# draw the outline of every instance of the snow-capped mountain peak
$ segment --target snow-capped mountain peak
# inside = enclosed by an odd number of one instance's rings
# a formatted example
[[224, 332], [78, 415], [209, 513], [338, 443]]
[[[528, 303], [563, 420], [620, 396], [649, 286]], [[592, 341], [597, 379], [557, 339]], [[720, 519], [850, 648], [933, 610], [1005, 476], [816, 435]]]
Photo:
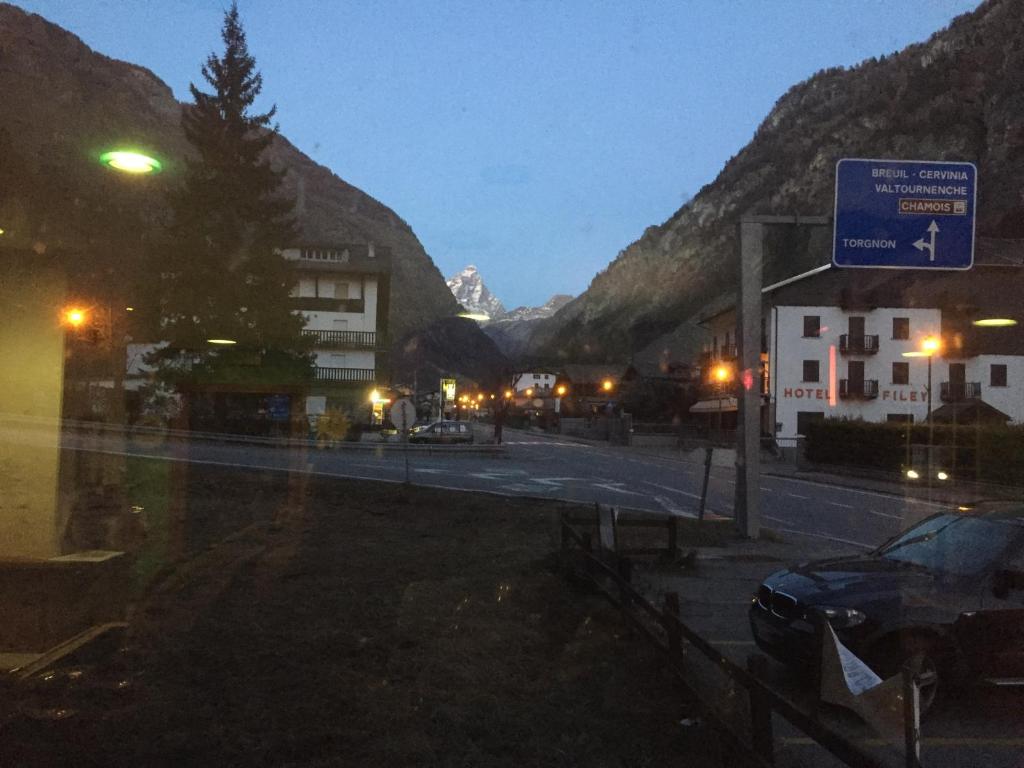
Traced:
[[468, 265], [460, 272], [446, 281], [457, 301], [471, 314], [485, 315], [489, 318], [493, 319], [505, 314], [505, 309], [500, 300], [492, 294], [485, 284], [478, 270], [475, 265]]

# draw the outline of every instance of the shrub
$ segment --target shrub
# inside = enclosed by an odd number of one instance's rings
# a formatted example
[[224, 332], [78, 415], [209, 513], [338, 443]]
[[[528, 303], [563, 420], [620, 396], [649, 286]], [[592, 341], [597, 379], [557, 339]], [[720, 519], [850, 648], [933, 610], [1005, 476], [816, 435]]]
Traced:
[[[805, 454], [809, 461], [826, 464], [840, 464], [896, 472], [906, 465], [913, 445], [927, 445], [929, 441], [929, 428], [927, 424], [877, 423], [845, 419], [827, 419], [809, 424], [806, 431]], [[955, 463], [951, 468], [955, 476], [1013, 484], [1024, 484], [1024, 426], [964, 425], [936, 424], [933, 429], [934, 445], [944, 447], [943, 455]]]

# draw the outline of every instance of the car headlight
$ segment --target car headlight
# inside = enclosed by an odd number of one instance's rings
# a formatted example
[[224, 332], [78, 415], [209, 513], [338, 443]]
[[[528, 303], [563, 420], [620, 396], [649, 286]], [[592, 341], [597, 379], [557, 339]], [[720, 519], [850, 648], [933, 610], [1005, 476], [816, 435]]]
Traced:
[[825, 606], [816, 606], [813, 610], [820, 615], [825, 617], [834, 628], [848, 628], [858, 626], [866, 620], [866, 615], [857, 609], [839, 607]]

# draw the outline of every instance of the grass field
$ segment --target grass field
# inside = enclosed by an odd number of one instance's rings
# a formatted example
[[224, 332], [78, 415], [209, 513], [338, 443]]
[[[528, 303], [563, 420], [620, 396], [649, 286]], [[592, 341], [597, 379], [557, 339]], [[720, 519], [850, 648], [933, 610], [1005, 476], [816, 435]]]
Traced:
[[[133, 612], [127, 649], [115, 658], [75, 670], [62, 670], [30, 691], [23, 712], [61, 715], [17, 717], [0, 730], [0, 765], [87, 765], [650, 766], [689, 763], [718, 765], [710, 733], [678, 724], [693, 709], [643, 641], [631, 637], [616, 610], [597, 596], [579, 592], [560, 575], [556, 560], [558, 504], [420, 488], [212, 468], [192, 469], [187, 477], [171, 478], [165, 467], [139, 463], [132, 474], [136, 497], [168, 519], [169, 496], [183, 503], [186, 521], [147, 526], [154, 537], [136, 572], [150, 583]], [[189, 543], [171, 567], [175, 541]], [[217, 539], [223, 528], [242, 524], [233, 535]]]

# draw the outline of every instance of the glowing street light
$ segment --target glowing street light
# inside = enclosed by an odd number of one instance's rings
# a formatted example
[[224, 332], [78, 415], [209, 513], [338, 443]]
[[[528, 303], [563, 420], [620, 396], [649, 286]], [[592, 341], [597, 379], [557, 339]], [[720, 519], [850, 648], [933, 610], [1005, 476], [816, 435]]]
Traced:
[[984, 318], [973, 321], [973, 325], [979, 327], [1009, 327], [1017, 325], [1017, 321], [1011, 318]]
[[608, 392], [612, 390], [614, 385], [611, 379], [603, 379], [601, 386], [603, 391]]
[[512, 398], [514, 394], [512, 390], [506, 390], [504, 393], [504, 397], [507, 399], [511, 399]]
[[113, 169], [123, 172], [138, 175], [156, 173], [162, 171], [162, 164], [157, 159], [141, 153], [129, 150], [114, 150], [103, 153], [100, 157], [100, 162]]
[[373, 389], [370, 394], [369, 399], [371, 403], [375, 405], [381, 401], [381, 397], [379, 392], [377, 389]]
[[927, 372], [927, 415], [929, 435], [928, 452], [928, 469], [929, 497], [931, 485], [934, 445], [934, 422], [932, 412], [933, 399], [932, 394], [932, 358], [941, 351], [942, 344], [940, 338], [934, 335], [923, 338], [920, 347], [920, 356], [926, 356], [928, 361]]
[[224, 338], [210, 338], [212, 339], [207, 339], [207, 343], [217, 345], [228, 346], [237, 344], [237, 341], [235, 340]]
[[567, 391], [567, 387], [564, 385], [557, 385], [556, 392], [559, 397], [563, 397]]
[[717, 365], [712, 372], [713, 378], [719, 383], [724, 383], [730, 380], [732, 375], [731, 370], [727, 365]]
[[525, 395], [528, 397], [532, 397], [533, 393], [533, 389], [528, 387], [525, 391]]
[[62, 312], [62, 322], [69, 327], [76, 329], [80, 328], [86, 321], [88, 317], [87, 310], [77, 307], [67, 307]]

